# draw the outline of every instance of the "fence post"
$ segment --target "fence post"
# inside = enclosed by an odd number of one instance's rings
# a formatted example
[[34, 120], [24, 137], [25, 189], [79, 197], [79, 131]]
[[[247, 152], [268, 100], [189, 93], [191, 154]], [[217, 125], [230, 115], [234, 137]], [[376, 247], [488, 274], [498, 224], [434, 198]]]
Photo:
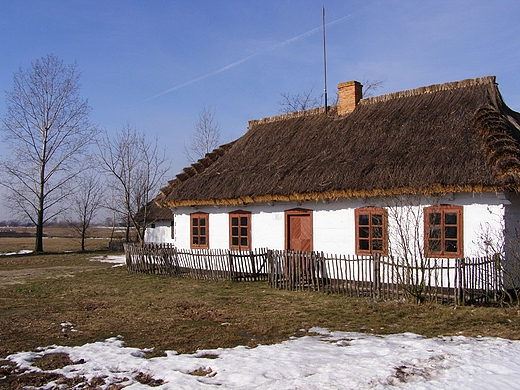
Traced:
[[229, 266], [229, 270], [230, 280], [234, 280], [235, 278], [234, 266], [232, 253], [231, 252], [229, 249], [227, 252], [228, 256]]
[[251, 264], [252, 278], [253, 282], [254, 281], [258, 280], [258, 276], [256, 270], [255, 260], [253, 251], [251, 249], [249, 252]]
[[270, 287], [274, 287], [275, 274], [274, 269], [274, 262], [273, 257], [272, 250], [267, 250], [268, 271], [268, 282]]
[[372, 256], [373, 264], [373, 297], [375, 298], [379, 298], [380, 296], [380, 254], [376, 254]]
[[459, 258], [461, 259], [457, 259], [458, 266], [459, 280], [458, 282], [459, 294], [458, 293], [459, 304], [464, 304], [465, 300], [465, 296], [464, 292], [465, 286], [465, 271], [464, 273], [465, 259], [463, 258]]

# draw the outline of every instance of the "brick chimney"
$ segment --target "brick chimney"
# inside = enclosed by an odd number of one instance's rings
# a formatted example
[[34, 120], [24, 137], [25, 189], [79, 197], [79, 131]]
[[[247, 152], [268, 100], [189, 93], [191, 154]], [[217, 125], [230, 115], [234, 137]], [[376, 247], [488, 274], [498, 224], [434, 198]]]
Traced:
[[362, 98], [362, 86], [359, 82], [355, 81], [348, 81], [338, 85], [338, 115], [345, 115], [351, 113], [355, 108], [357, 104]]

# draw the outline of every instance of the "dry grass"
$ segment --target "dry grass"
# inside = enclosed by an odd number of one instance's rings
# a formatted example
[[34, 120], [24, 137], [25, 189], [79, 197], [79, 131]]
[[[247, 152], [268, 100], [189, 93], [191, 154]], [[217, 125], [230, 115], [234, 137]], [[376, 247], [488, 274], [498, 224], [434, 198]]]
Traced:
[[[81, 242], [77, 233], [72, 228], [48, 227], [44, 227], [44, 233], [46, 236], [44, 239], [44, 250], [47, 252], [56, 252], [79, 251], [81, 248]], [[33, 250], [35, 245], [35, 227], [20, 227], [10, 229], [16, 232], [31, 235], [31, 237], [0, 237], [0, 253], [16, 252], [22, 250]], [[88, 232], [86, 243], [86, 251], [97, 251], [107, 249], [111, 237], [116, 240], [120, 239], [124, 236], [124, 232], [120, 230], [114, 232], [109, 228], [91, 228]]]
[[516, 308], [478, 307], [460, 307], [433, 305], [418, 305], [395, 302], [379, 302], [318, 293], [290, 292], [271, 289], [263, 282], [242, 283], [201, 281], [144, 275], [129, 275], [123, 267], [113, 268], [111, 264], [87, 261], [92, 254], [73, 254], [0, 257], [0, 271], [4, 273], [19, 273], [16, 283], [0, 285], [0, 358], [15, 352], [53, 344], [78, 345], [118, 335], [122, 336], [127, 345], [143, 348], [153, 347], [155, 356], [165, 350], [176, 350], [181, 353], [210, 348], [276, 343], [294, 335], [301, 335], [312, 326], [320, 326], [335, 330], [376, 333], [380, 334], [413, 332], [429, 336], [445, 335], [492, 336], [520, 339], [520, 318]]

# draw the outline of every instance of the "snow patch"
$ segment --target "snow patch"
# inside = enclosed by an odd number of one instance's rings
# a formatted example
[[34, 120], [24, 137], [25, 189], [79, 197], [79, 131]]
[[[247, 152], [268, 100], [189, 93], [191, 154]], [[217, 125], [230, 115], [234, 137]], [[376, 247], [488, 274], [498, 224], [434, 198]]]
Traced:
[[[52, 371], [68, 377], [84, 376], [88, 379], [103, 377], [106, 385], [123, 383], [131, 388], [143, 388], [137, 373], [154, 381], [157, 389], [194, 389], [217, 385], [221, 388], [246, 389], [254, 388], [271, 389], [290, 389], [301, 388], [312, 389], [335, 388], [378, 389], [400, 388], [443, 389], [459, 389], [520, 388], [520, 342], [497, 338], [467, 338], [463, 336], [428, 338], [416, 334], [406, 333], [383, 336], [348, 332], [332, 332], [322, 328], [310, 328], [307, 336], [291, 339], [275, 345], [260, 345], [255, 348], [240, 347], [198, 351], [193, 354], [178, 354], [174, 351], [167, 351], [165, 356], [146, 359], [146, 350], [124, 346], [124, 342], [118, 337], [76, 347], [54, 346], [39, 349], [35, 352], [22, 352], [10, 355], [7, 359], [31, 371], [39, 371], [31, 362], [47, 353], [66, 353], [75, 364]], [[69, 322], [61, 326], [71, 327]]]

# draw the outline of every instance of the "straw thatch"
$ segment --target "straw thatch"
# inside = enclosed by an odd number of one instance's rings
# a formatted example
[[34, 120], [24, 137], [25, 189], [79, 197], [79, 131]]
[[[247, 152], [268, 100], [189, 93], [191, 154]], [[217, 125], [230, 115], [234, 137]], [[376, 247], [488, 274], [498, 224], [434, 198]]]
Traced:
[[221, 204], [236, 205], [255, 202], [280, 201], [297, 201], [406, 194], [439, 194], [451, 192], [479, 192], [509, 189], [518, 190], [520, 182], [520, 115], [507, 107], [501, 98], [494, 76], [420, 88], [362, 100], [351, 114], [339, 117], [333, 107], [328, 113], [321, 109], [264, 119], [250, 122], [248, 132], [233, 143], [222, 147], [213, 155], [185, 170], [162, 191], [162, 205], [170, 207]]
[[162, 200], [162, 194], [161, 194], [146, 204], [146, 208], [142, 207], [135, 215], [135, 220], [141, 224], [142, 224], [145, 218], [145, 212], [146, 214], [146, 223], [148, 224], [160, 221], [171, 221], [173, 217], [171, 210], [167, 208], [161, 206], [159, 202]]

